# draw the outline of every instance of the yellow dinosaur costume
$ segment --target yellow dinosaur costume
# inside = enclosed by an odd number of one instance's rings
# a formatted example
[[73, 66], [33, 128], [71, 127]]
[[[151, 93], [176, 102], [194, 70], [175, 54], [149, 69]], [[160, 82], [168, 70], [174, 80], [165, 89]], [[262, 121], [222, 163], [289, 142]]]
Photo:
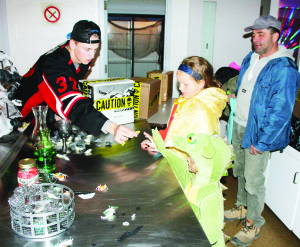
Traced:
[[[166, 143], [171, 140], [172, 140], [177, 136], [187, 136], [190, 132], [197, 133], [216, 133], [221, 134], [221, 129], [219, 119], [221, 117], [223, 109], [225, 108], [228, 100], [228, 98], [224, 90], [219, 88], [212, 87], [201, 90], [196, 96], [191, 99], [184, 99], [182, 96], [174, 101], [173, 111], [169, 120], [168, 127], [166, 130], [160, 131], [161, 134]], [[186, 159], [189, 157], [183, 152], [177, 150]]]

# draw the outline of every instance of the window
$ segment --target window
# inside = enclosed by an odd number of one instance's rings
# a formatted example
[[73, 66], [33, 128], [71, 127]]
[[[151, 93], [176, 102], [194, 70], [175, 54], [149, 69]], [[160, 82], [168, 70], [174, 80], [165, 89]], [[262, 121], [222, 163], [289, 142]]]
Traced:
[[144, 15], [126, 15], [108, 14], [108, 77], [122, 77], [129, 78], [135, 76], [139, 76], [146, 77], [147, 71], [156, 70], [163, 70], [163, 58], [164, 36], [163, 38], [164, 30], [164, 16]]

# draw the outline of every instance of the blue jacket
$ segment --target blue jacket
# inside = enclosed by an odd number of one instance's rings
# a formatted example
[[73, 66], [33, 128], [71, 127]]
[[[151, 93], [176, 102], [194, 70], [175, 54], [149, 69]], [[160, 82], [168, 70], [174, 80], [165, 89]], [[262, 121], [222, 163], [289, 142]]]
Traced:
[[[292, 113], [299, 86], [299, 73], [296, 65], [292, 59], [287, 57], [280, 57], [271, 60], [267, 63], [258, 76], [257, 80], [254, 87], [251, 99], [249, 114], [246, 128], [242, 144], [242, 148], [248, 148], [252, 145], [262, 152], [265, 151], [283, 150], [289, 143], [289, 139]], [[250, 52], [243, 61], [238, 79], [236, 92], [238, 92], [243, 77], [250, 64], [251, 56], [253, 52]]]

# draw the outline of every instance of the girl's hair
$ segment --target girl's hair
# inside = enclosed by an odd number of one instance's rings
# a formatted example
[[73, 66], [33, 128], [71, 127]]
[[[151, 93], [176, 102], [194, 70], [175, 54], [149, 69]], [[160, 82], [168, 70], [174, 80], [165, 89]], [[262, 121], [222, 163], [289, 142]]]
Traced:
[[[201, 74], [205, 82], [205, 84], [204, 88], [215, 87], [221, 88], [221, 85], [216, 79], [213, 72], [213, 68], [211, 64], [205, 59], [202, 57], [195, 56], [191, 56], [189, 57], [188, 57], [182, 61], [182, 64], [189, 66], [191, 69], [196, 71]], [[194, 77], [192, 78], [198, 82], [201, 80], [199, 80], [197, 81]]]

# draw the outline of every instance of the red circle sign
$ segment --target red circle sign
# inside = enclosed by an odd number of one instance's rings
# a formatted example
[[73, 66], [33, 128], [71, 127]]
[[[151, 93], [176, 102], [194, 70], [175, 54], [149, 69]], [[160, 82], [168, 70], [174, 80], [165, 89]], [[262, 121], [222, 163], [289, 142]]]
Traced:
[[58, 8], [54, 6], [50, 6], [46, 8], [44, 12], [44, 16], [47, 21], [53, 23], [57, 22], [60, 18], [60, 12]]

